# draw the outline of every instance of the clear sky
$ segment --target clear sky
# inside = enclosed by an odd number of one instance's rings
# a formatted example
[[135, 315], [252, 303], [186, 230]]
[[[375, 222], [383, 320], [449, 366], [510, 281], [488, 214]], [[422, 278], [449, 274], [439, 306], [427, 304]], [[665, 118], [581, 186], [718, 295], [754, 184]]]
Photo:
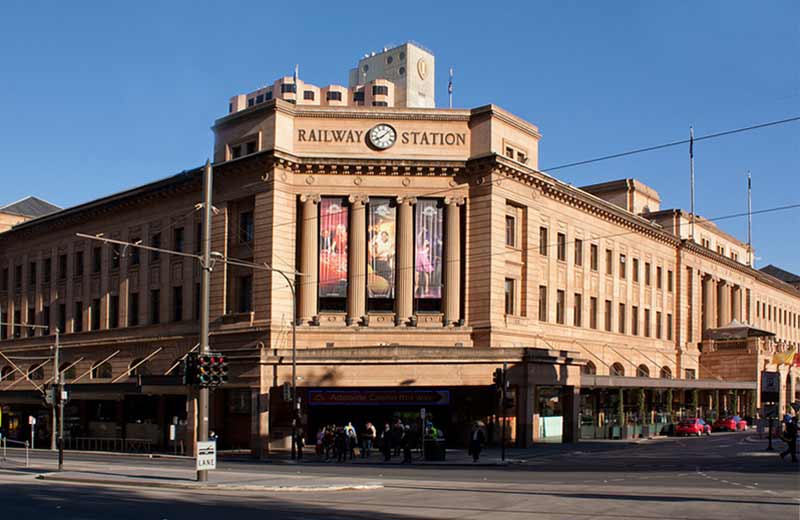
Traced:
[[[494, 103], [538, 125], [542, 133], [539, 164], [542, 168], [688, 137], [689, 124], [699, 135], [800, 115], [800, 4], [797, 0], [693, 2], [459, 2], [393, 2], [389, 3], [188, 1], [134, 2], [3, 0], [0, 11], [0, 204], [32, 194], [66, 207], [198, 166], [212, 153], [211, 123], [226, 112], [229, 97], [272, 82], [299, 63], [301, 78], [319, 85], [347, 82], [347, 72], [365, 52], [414, 39], [436, 52], [438, 105], [446, 105], [447, 67], [455, 67], [455, 106], [471, 107]], [[746, 170], [752, 170], [754, 210], [800, 203], [800, 122], [696, 144], [697, 213], [713, 218], [746, 211]], [[680, 147], [553, 172], [560, 178], [577, 186], [625, 177], [636, 177], [661, 192], [662, 207], [689, 207], [689, 167], [687, 149]], [[761, 267], [770, 262], [800, 274], [800, 209], [754, 216], [754, 242]], [[723, 229], [746, 240], [746, 218], [719, 221]]]

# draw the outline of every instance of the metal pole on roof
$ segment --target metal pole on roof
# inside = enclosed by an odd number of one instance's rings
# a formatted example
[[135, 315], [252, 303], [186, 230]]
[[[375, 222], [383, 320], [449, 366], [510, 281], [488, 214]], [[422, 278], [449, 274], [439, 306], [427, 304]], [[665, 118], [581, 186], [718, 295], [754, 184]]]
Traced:
[[692, 126], [690, 126], [690, 141], [689, 145], [690, 165], [691, 188], [690, 231], [690, 237], [694, 242], [695, 234], [695, 177], [694, 170], [693, 147], [694, 135]]

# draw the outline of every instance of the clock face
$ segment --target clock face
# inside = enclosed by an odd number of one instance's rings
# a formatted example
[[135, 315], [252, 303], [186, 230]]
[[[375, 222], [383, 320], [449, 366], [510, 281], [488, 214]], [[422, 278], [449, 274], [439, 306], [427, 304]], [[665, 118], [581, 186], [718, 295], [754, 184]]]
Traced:
[[381, 149], [387, 149], [395, 143], [396, 139], [396, 132], [394, 128], [386, 124], [378, 124], [371, 129], [368, 134], [370, 144], [376, 148]]

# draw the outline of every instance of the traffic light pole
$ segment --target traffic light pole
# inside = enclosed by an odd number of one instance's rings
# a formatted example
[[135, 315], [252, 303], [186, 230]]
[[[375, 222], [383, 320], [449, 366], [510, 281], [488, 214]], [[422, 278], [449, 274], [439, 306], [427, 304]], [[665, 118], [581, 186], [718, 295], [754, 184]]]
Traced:
[[506, 419], [505, 415], [506, 411], [506, 397], [507, 375], [507, 362], [503, 363], [502, 375], [501, 404], [502, 421], [501, 430], [501, 460], [505, 462], [505, 450], [506, 428]]
[[[212, 192], [213, 185], [212, 180], [212, 167], [207, 159], [204, 171], [203, 186], [202, 253], [201, 264], [202, 274], [201, 283], [200, 314], [199, 355], [204, 355], [210, 353], [209, 342], [209, 316], [211, 240]], [[200, 388], [198, 395], [198, 408], [197, 441], [202, 442], [208, 441], [209, 433], [209, 388]], [[197, 470], [196, 481], [203, 482], [208, 480], [208, 470]]]
[[64, 426], [64, 410], [63, 387], [63, 375], [60, 370], [59, 363], [60, 341], [60, 332], [57, 327], [55, 330], [55, 346], [54, 351], [56, 393], [54, 405], [58, 402], [58, 427], [57, 431], [58, 467], [59, 472], [63, 470], [64, 440], [63, 428]]

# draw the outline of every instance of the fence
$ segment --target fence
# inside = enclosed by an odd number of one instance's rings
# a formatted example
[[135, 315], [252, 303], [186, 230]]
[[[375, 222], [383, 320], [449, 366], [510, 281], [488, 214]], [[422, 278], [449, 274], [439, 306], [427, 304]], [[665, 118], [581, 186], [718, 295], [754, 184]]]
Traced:
[[28, 441], [23, 441], [25, 442], [11, 440], [4, 437], [0, 439], [0, 443], [2, 446], [2, 462], [9, 462], [7, 451], [8, 451], [8, 444], [16, 445], [24, 447], [25, 459], [25, 467], [29, 467], [30, 463], [29, 454], [29, 445]]
[[124, 452], [131, 453], [151, 453], [152, 449], [152, 441], [148, 439], [124, 438], [75, 437], [64, 439], [64, 448], [69, 450], [92, 451]]

